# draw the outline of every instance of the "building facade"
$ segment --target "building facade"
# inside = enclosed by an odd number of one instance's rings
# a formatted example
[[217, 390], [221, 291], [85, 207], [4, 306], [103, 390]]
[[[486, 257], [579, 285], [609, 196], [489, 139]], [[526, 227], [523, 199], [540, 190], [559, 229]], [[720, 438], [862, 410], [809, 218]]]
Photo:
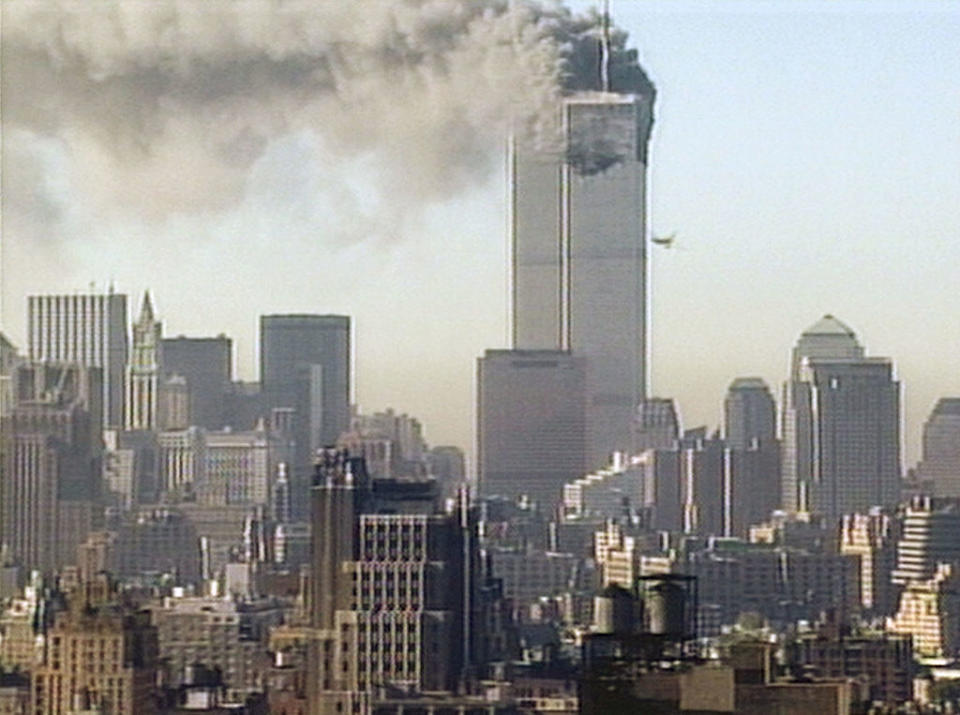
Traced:
[[612, 452], [630, 449], [633, 412], [646, 390], [646, 294], [645, 215], [647, 146], [652, 120], [653, 89], [648, 83], [628, 89], [637, 93], [578, 92], [561, 99], [560, 123], [565, 153], [537, 151], [516, 140], [511, 158], [511, 181], [513, 289], [513, 347], [525, 350], [570, 350], [586, 359], [587, 468], [602, 467]]
[[549, 511], [561, 497], [564, 484], [584, 475], [586, 466], [585, 393], [585, 361], [568, 352], [547, 350], [489, 350], [478, 361], [478, 473], [480, 493], [485, 496], [499, 495], [514, 498], [525, 494]]
[[124, 420], [125, 371], [128, 358], [127, 296], [110, 292], [105, 294], [69, 295], [37, 295], [28, 297], [28, 358], [33, 361], [72, 362], [88, 367], [99, 367], [102, 372], [102, 417], [104, 426], [122, 427]]
[[899, 501], [900, 491], [899, 383], [894, 380], [891, 361], [881, 358], [866, 358], [852, 330], [829, 314], [803, 333], [794, 350], [791, 379], [785, 387], [783, 427], [783, 504], [786, 509], [814, 511], [824, 516], [828, 524], [835, 527], [842, 514], [866, 510], [873, 506], [893, 506]]
[[0, 541], [26, 568], [49, 571], [74, 562], [76, 545], [82, 542], [99, 517], [101, 464], [101, 370], [74, 364], [28, 363], [18, 368], [14, 379], [16, 403], [8, 415], [0, 419], [0, 451], [3, 461], [0, 483]]

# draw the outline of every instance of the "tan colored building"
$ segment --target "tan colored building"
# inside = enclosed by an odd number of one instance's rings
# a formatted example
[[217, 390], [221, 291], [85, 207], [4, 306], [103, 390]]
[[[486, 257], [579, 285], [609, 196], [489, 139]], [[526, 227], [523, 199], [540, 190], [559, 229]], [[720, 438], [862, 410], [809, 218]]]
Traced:
[[104, 581], [93, 584], [88, 582], [70, 596], [70, 608], [57, 614], [54, 625], [47, 634], [47, 644], [41, 664], [32, 674], [32, 711], [46, 715], [67, 715], [79, 710], [90, 710], [118, 715], [151, 715], [156, 713], [157, 637], [146, 612], [135, 612], [114, 601]]
[[627, 589], [632, 589], [636, 579], [640, 574], [640, 551], [637, 547], [636, 540], [632, 537], [624, 535], [622, 527], [613, 521], [607, 523], [605, 530], [594, 532], [594, 556], [601, 571], [603, 585], [615, 584]]
[[896, 564], [897, 543], [900, 533], [898, 520], [892, 515], [878, 508], [873, 508], [867, 513], [847, 514], [842, 517], [839, 549], [842, 554], [859, 555], [860, 587], [861, 604], [865, 612], [888, 615], [896, 609], [897, 588], [891, 581], [891, 576]]
[[35, 611], [35, 603], [29, 599], [14, 599], [0, 615], [0, 670], [4, 669], [28, 672], [38, 664], [41, 653], [40, 643], [32, 625]]
[[893, 618], [887, 619], [888, 632], [913, 636], [914, 651], [921, 657], [953, 658], [960, 648], [960, 591], [955, 568], [947, 564], [939, 564], [932, 579], [908, 583], [901, 596], [899, 609]]

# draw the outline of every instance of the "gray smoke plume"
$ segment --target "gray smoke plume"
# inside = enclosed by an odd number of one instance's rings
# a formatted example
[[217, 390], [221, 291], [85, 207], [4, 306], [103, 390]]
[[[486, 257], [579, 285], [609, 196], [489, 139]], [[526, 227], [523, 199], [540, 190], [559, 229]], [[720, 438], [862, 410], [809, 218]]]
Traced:
[[[374, 155], [380, 192], [404, 203], [444, 199], [486, 176], [508, 131], [522, 132], [548, 143], [554, 130], [556, 100], [564, 91], [599, 88], [599, 17], [574, 15], [562, 6], [492, 0], [208, 0], [23, 1], [2, 4], [2, 125], [6, 142], [58, 142], [70, 173], [87, 202], [106, 211], [125, 210], [154, 220], [177, 212], [220, 211], [243, 197], [249, 169], [274, 139], [304, 131], [317, 136], [327, 152], [346, 158]], [[8, 230], [20, 225], [16, 213], [41, 211], [55, 219], [58, 209], [49, 199], [43, 171], [16, 150], [12, 161], [4, 157], [4, 209]], [[652, 94], [653, 87], [626, 46], [626, 34], [613, 28], [610, 73], [613, 90]]]

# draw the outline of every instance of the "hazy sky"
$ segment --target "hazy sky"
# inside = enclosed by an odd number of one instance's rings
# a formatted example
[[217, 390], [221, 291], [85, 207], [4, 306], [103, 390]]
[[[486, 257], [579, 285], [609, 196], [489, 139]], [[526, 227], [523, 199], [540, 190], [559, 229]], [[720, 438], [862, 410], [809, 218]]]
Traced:
[[[920, 425], [939, 395], [960, 395], [960, 241], [960, 3], [628, 2], [611, 5], [658, 89], [650, 175], [651, 231], [677, 234], [676, 248], [651, 250], [652, 393], [677, 398], [685, 426], [719, 424], [723, 394], [733, 377], [759, 374], [777, 390], [788, 369], [789, 351], [801, 330], [829, 311], [853, 327], [871, 355], [892, 356], [904, 388], [908, 466], [917, 455]], [[257, 317], [268, 312], [346, 313], [355, 319], [357, 399], [365, 411], [391, 407], [420, 417], [431, 444], [473, 442], [475, 358], [486, 348], [507, 346], [506, 172], [496, 147], [483, 156], [454, 154], [458, 139], [433, 130], [457, 125], [437, 115], [427, 92], [410, 97], [403, 116], [386, 111], [384, 127], [358, 126], [358, 131], [398, 132], [398, 150], [386, 160], [383, 149], [344, 151], [336, 143], [351, 131], [320, 133], [308, 122], [286, 121], [261, 133], [236, 124], [245, 107], [235, 103], [197, 123], [172, 116], [163, 131], [178, 160], [167, 162], [155, 145], [140, 152], [158, 192], [179, 208], [151, 215], [121, 208], [139, 202], [138, 166], [111, 174], [112, 163], [76, 139], [80, 129], [47, 117], [16, 124], [6, 114], [17, 85], [4, 81], [4, 210], [17, 200], [22, 215], [14, 224], [4, 215], [1, 328], [23, 346], [25, 294], [104, 287], [111, 280], [138, 305], [140, 292], [149, 287], [168, 335], [232, 335], [239, 377], [255, 378]], [[432, 186], [431, 173], [401, 167], [419, 159], [420, 149], [434, 162], [448, 159], [460, 169]], [[203, 153], [211, 145], [243, 169], [236, 175], [204, 174]], [[115, 128], [118, 146], [139, 148], [130, 126]], [[109, 115], [114, 105], [104, 102], [90, 116]], [[382, 102], [404, 104], [402, 88]], [[90, 65], [109, 74], [109, 58]], [[480, 109], [493, 115], [501, 105], [486, 102]], [[474, 111], [468, 100], [449, 111]], [[121, 84], [112, 99], [126, 101]]]

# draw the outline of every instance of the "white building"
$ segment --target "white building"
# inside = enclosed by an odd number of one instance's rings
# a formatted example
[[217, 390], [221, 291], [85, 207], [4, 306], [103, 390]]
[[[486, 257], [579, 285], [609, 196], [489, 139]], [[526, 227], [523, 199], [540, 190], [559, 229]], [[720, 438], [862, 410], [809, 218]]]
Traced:
[[73, 362], [89, 367], [100, 367], [103, 372], [103, 422], [105, 426], [122, 426], [124, 419], [124, 377], [128, 354], [127, 311], [127, 295], [113, 294], [112, 290], [105, 294], [45, 295], [28, 297], [28, 342], [29, 358], [34, 361]]

